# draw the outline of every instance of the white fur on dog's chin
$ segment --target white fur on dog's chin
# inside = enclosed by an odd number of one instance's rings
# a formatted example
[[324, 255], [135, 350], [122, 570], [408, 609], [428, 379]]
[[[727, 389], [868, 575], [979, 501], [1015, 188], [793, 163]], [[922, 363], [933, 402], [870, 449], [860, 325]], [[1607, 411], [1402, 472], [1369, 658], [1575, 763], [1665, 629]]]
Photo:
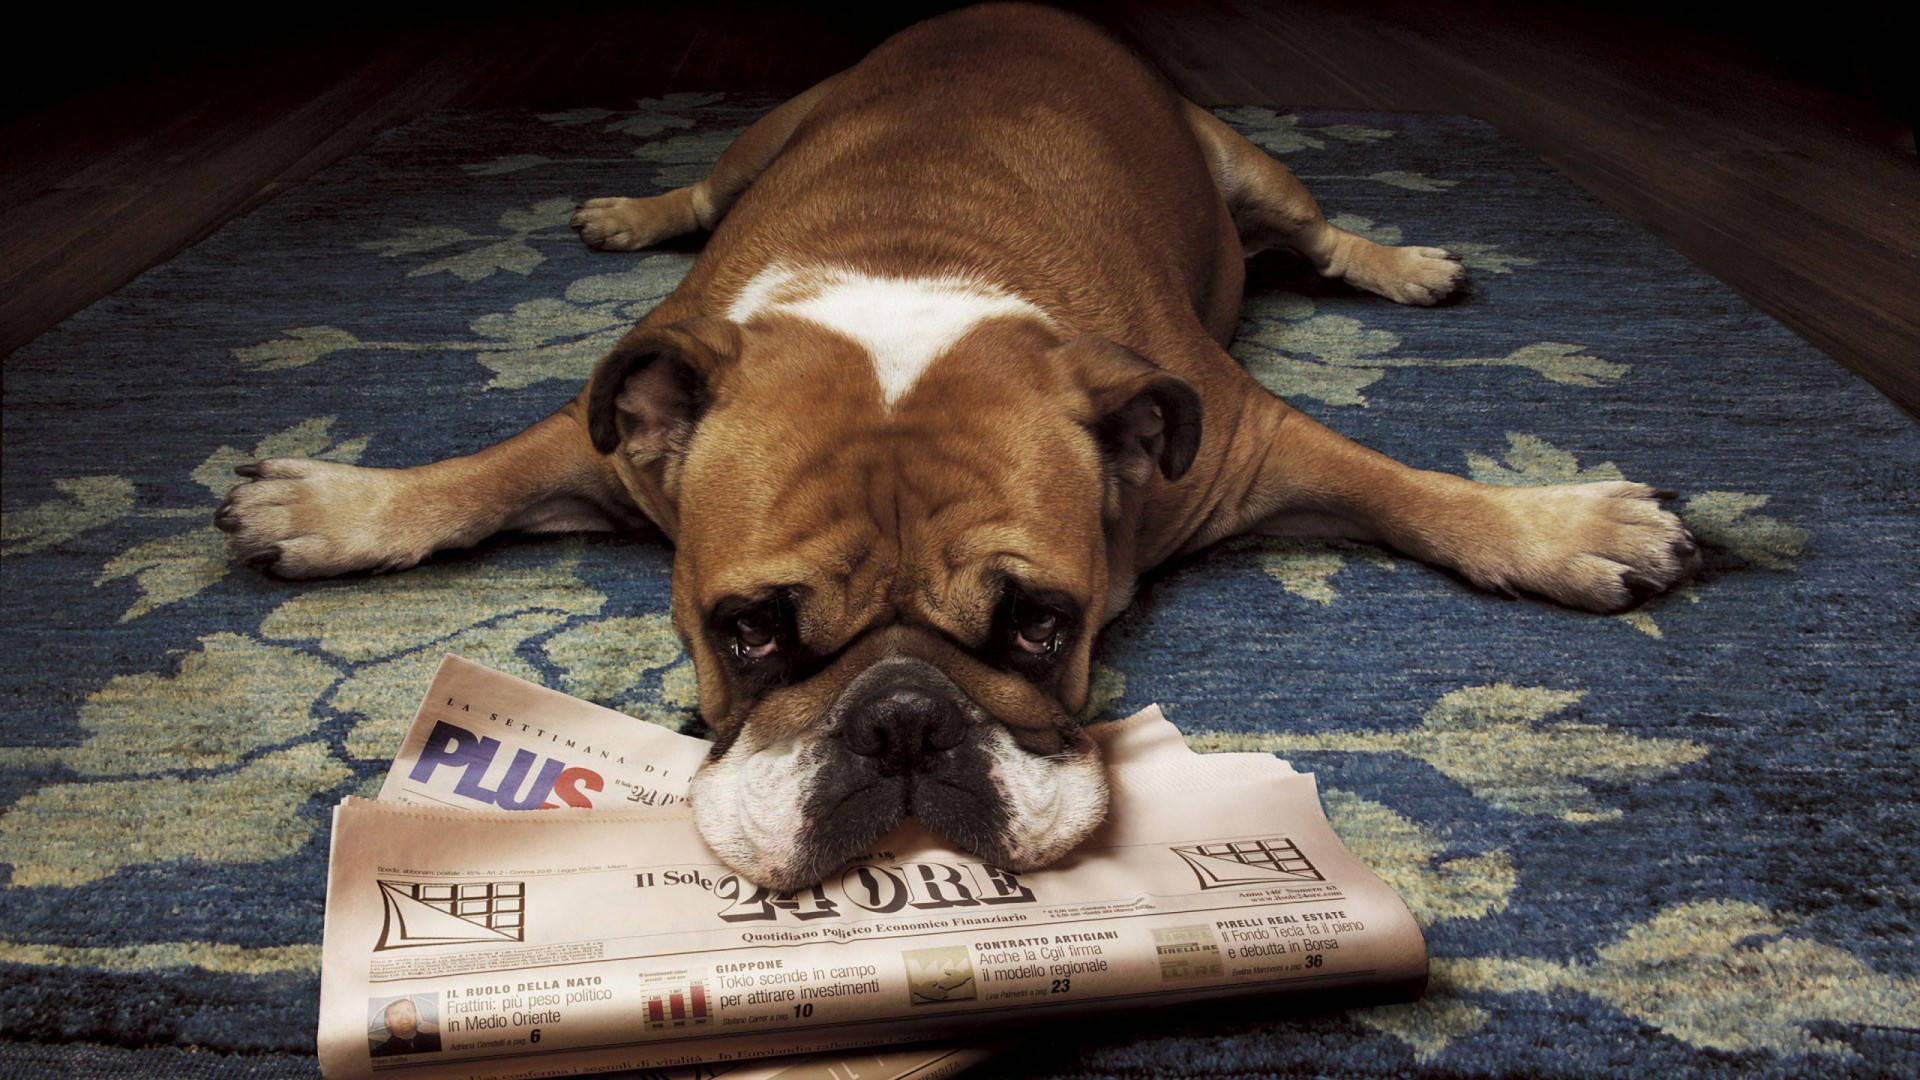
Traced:
[[[805, 886], [795, 879], [815, 860], [800, 844], [809, 823], [803, 815], [827, 755], [821, 739], [787, 741], [770, 747], [751, 746], [743, 736], [718, 761], [710, 761], [697, 772], [689, 788], [694, 821], [706, 843], [725, 864], [753, 883], [775, 888]], [[1091, 834], [1105, 819], [1109, 790], [1100, 756], [1090, 742], [1059, 755], [1040, 757], [1021, 749], [1005, 729], [994, 724], [982, 738], [994, 763], [990, 775], [1008, 815], [1005, 852], [973, 853], [1013, 871], [1032, 870], [1059, 860]]]
[[694, 821], [705, 842], [725, 864], [756, 884], [772, 886], [789, 882], [806, 860], [798, 842], [804, 825], [803, 813], [823, 754], [816, 740], [804, 744], [796, 738], [774, 748], [750, 748], [738, 741], [717, 761], [709, 761], [695, 775], [688, 790]]
[[991, 776], [1009, 813], [1008, 851], [998, 859], [1005, 869], [1021, 871], [1042, 867], [1060, 859], [1090, 835], [1105, 819], [1109, 798], [1105, 769], [1099, 754], [1088, 739], [1080, 749], [1044, 758], [1022, 750], [1004, 728], [995, 727], [988, 737], [987, 747], [995, 762]]
[[776, 265], [759, 272], [745, 285], [729, 307], [728, 317], [742, 323], [764, 312], [778, 312], [803, 318], [846, 336], [869, 354], [884, 402], [890, 409], [937, 359], [976, 326], [990, 319], [1009, 317], [1048, 318], [1038, 307], [995, 286], [964, 277], [879, 277], [835, 267], [815, 267], [803, 271]]

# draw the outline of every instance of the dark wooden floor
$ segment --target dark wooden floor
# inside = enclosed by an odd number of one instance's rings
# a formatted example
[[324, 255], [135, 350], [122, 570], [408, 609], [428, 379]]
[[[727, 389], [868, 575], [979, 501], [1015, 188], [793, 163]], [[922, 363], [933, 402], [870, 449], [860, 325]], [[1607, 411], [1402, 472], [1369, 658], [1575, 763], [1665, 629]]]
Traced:
[[[1578, 7], [1316, 0], [1284, 5], [1228, 0], [1185, 3], [1128, 0], [1080, 7], [1128, 38], [1201, 104], [1320, 105], [1468, 113], [1487, 119], [1920, 416], [1920, 179], [1910, 129], [1884, 94], [1840, 84], [1810, 55], [1798, 64], [1791, 48], [1687, 30], [1673, 14], [1622, 15]], [[110, 78], [92, 77], [24, 101], [0, 128], [0, 353], [6, 353], [293, 182], [360, 147], [374, 133], [432, 107], [619, 105], [644, 94], [710, 88], [798, 89], [852, 62], [884, 36], [932, 8], [897, 5], [876, 18], [755, 4], [530, 11], [501, 8], [459, 19], [347, 19], [298, 42], [264, 34], [167, 62], [163, 53]]]

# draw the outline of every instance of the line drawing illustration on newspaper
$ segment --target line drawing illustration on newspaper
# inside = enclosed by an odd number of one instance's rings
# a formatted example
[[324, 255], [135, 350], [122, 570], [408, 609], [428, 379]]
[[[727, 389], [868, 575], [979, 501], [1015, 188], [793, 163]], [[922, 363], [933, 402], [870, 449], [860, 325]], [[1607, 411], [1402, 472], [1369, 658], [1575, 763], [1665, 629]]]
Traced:
[[519, 881], [491, 881], [452, 883], [433, 883], [378, 879], [384, 907], [383, 925], [374, 952], [434, 945], [524, 941], [525, 926], [525, 884]]
[[1201, 889], [1206, 890], [1282, 881], [1325, 881], [1324, 877], [1291, 839], [1283, 836], [1172, 847], [1172, 851], [1181, 857], [1196, 874]]

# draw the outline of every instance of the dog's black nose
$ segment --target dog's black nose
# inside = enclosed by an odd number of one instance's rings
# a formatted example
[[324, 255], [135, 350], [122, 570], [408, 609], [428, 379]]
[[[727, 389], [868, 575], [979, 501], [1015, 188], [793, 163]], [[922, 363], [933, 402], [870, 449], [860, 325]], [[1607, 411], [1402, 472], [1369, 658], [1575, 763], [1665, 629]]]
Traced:
[[941, 752], [957, 746], [965, 733], [966, 719], [958, 705], [940, 694], [909, 684], [895, 684], [872, 696], [847, 722], [842, 734], [846, 746], [854, 753], [876, 760], [883, 775], [891, 776], [927, 770]]

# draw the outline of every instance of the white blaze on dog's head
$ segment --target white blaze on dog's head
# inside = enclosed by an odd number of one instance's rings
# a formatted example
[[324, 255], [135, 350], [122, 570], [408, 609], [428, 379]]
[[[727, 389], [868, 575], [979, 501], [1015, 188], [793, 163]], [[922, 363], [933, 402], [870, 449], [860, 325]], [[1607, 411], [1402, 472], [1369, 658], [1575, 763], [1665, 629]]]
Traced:
[[761, 314], [782, 313], [802, 318], [834, 331], [853, 341], [869, 355], [885, 406], [892, 407], [941, 356], [981, 323], [997, 318], [1028, 317], [1050, 322], [1040, 308], [995, 286], [961, 276], [882, 277], [836, 268], [814, 268], [802, 271], [776, 265], [760, 272], [746, 284], [729, 307], [728, 318], [742, 324]]

